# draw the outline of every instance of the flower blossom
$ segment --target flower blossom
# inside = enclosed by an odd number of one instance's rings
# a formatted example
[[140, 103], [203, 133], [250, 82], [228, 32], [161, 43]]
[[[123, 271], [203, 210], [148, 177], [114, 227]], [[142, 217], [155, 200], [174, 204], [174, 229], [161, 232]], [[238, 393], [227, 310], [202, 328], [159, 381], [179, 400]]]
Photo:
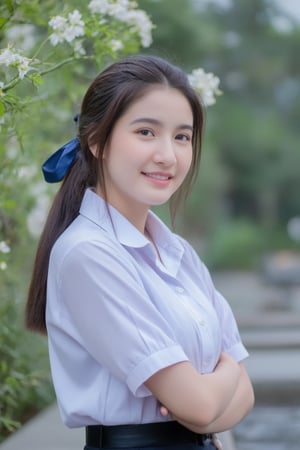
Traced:
[[150, 46], [152, 42], [152, 38], [151, 31], [153, 27], [152, 23], [149, 18], [145, 11], [141, 10], [132, 10], [128, 11], [127, 18], [126, 22], [134, 27], [138, 33], [140, 37], [142, 45], [145, 48]]
[[130, 7], [134, 7], [136, 6], [135, 2], [132, 2], [128, 0], [120, 0], [116, 2], [109, 0], [93, 0], [89, 3], [88, 7], [93, 14], [109, 15], [114, 17], [119, 20], [122, 20], [122, 16], [127, 12]]
[[116, 52], [123, 49], [124, 45], [123, 44], [120, 40], [112, 39], [110, 42], [110, 46], [113, 52]]
[[69, 13], [67, 18], [60, 16], [55, 16], [49, 21], [49, 25], [54, 31], [50, 36], [50, 43], [54, 46], [65, 41], [69, 43], [73, 41], [78, 37], [85, 35], [84, 27], [84, 23], [82, 19], [82, 16], [78, 10], [74, 10], [73, 12]]
[[[152, 37], [151, 33], [153, 25], [145, 11], [136, 9], [137, 4], [135, 2], [128, 0], [120, 0], [116, 1], [108, 0], [91, 0], [88, 6], [92, 14], [98, 14], [102, 16], [110, 16], [121, 22], [128, 24], [134, 31], [138, 33], [143, 47], [149, 47], [152, 42]], [[103, 20], [103, 17], [100, 19]]]
[[14, 67], [18, 70], [20, 79], [23, 79], [30, 69], [30, 65], [31, 61], [30, 59], [22, 56], [16, 52], [9, 46], [1, 51], [0, 54], [0, 64], [4, 65], [7, 67], [12, 66], [10, 67]]
[[219, 87], [220, 79], [211, 73], [207, 73], [201, 68], [197, 68], [199, 69], [194, 69], [188, 77], [190, 83], [193, 88], [200, 96], [205, 106], [213, 105], [216, 101], [216, 96], [221, 94]]
[[0, 264], [0, 270], [4, 270], [3, 271], [7, 269], [7, 263], [3, 261], [1, 261]]
[[4, 253], [7, 254], [5, 253], [10, 253], [11, 249], [10, 248], [5, 241], [1, 241], [0, 244], [0, 252]]

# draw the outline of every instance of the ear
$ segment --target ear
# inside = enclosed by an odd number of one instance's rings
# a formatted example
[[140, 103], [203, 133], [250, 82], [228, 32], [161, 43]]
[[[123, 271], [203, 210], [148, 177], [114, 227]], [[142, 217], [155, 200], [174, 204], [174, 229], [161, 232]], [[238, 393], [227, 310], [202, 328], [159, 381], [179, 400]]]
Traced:
[[94, 145], [89, 145], [89, 148], [91, 152], [96, 159], [98, 158], [98, 154], [99, 152], [98, 145], [96, 144], [92, 144]]

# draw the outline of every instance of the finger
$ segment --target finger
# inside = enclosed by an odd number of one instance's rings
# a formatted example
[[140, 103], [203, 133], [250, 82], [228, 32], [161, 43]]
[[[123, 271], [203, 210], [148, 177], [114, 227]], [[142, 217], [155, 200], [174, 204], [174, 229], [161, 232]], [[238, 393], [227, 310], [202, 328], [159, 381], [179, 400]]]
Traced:
[[168, 410], [165, 406], [161, 406], [160, 408], [160, 412], [163, 417], [167, 417], [165, 416], [169, 415], [169, 411]]

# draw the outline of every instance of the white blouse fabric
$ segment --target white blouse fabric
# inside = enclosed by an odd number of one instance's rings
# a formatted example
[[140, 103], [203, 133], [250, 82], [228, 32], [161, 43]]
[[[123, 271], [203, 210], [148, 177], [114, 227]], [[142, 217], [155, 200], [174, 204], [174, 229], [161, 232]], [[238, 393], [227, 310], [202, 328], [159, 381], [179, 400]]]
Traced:
[[111, 425], [155, 422], [171, 419], [161, 417], [158, 401], [143, 383], [160, 369], [187, 359], [201, 373], [213, 372], [221, 351], [229, 352], [238, 362], [247, 357], [248, 353], [241, 342], [236, 323], [228, 303], [215, 289], [206, 268], [190, 245], [183, 239], [171, 232], [152, 211], [147, 217], [147, 228], [155, 242], [160, 255], [160, 261], [148, 240], [128, 220], [91, 190], [87, 189], [81, 206], [80, 214], [56, 242], [51, 253], [48, 278], [46, 315], [52, 376], [62, 419], [68, 427], [77, 427], [95, 424]]

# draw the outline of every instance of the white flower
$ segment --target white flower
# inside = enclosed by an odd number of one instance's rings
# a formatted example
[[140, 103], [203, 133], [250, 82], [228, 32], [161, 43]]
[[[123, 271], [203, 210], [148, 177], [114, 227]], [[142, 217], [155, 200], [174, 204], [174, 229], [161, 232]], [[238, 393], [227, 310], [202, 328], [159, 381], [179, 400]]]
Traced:
[[77, 10], [74, 10], [74, 11], [68, 14], [69, 22], [70, 24], [74, 26], [78, 26], [82, 27], [84, 26], [84, 22], [82, 21], [82, 17], [81, 13]]
[[152, 37], [151, 32], [153, 25], [147, 14], [142, 10], [136, 9], [137, 3], [129, 0], [120, 0], [116, 1], [106, 0], [93, 0], [89, 3], [88, 7], [93, 14], [97, 14], [110, 16], [124, 23], [126, 23], [130, 26], [139, 34], [141, 41], [143, 47], [149, 47], [152, 42]]
[[7, 67], [15, 63], [16, 57], [15, 59], [15, 54], [10, 47], [8, 47], [1, 51], [0, 56], [0, 64], [4, 65]]
[[49, 26], [52, 27], [55, 32], [50, 35], [50, 41], [53, 46], [55, 46], [59, 43], [63, 42], [64, 40], [64, 35], [65, 29], [67, 25], [67, 21], [64, 17], [58, 16], [54, 16], [49, 22]]
[[61, 16], [56, 16], [49, 20], [49, 26], [53, 28], [54, 30], [59, 32], [64, 31], [65, 28], [67, 24], [67, 19]]
[[89, 3], [88, 7], [90, 10], [92, 14], [100, 14], [104, 15], [109, 14], [109, 13], [111, 6], [109, 2], [109, 0], [93, 0]]
[[110, 46], [113, 52], [116, 52], [123, 49], [124, 45], [123, 44], [120, 40], [112, 39], [110, 42]]
[[123, 20], [122, 17], [129, 9], [137, 7], [135, 2], [128, 0], [119, 0], [115, 1], [109, 0], [91, 0], [88, 6], [92, 14], [109, 15], [114, 17], [119, 20]]
[[68, 14], [68, 18], [60, 16], [55, 16], [49, 21], [49, 25], [54, 31], [50, 36], [50, 43], [54, 46], [65, 41], [70, 43], [76, 39], [77, 37], [84, 36], [85, 33], [84, 28], [84, 23], [81, 15], [78, 10], [74, 10], [73, 12]]
[[19, 78], [22, 79], [23, 79], [26, 74], [27, 74], [30, 69], [30, 67], [29, 66], [31, 61], [27, 58], [23, 57], [23, 58], [21, 57], [18, 62], [17, 67], [19, 74]]
[[1, 241], [0, 244], [0, 252], [4, 253], [7, 254], [5, 253], [10, 253], [11, 249], [10, 248], [5, 241]]
[[0, 270], [4, 270], [3, 271], [7, 269], [7, 263], [3, 261], [1, 261], [0, 264]]
[[0, 89], [2, 90], [4, 87], [4, 82], [0, 81]]
[[72, 42], [75, 38], [80, 36], [84, 36], [85, 33], [84, 28], [84, 23], [82, 19], [82, 16], [78, 10], [74, 10], [73, 12], [68, 14], [68, 25], [65, 32], [65, 38], [68, 42]]
[[198, 68], [193, 70], [191, 74], [188, 77], [190, 83], [194, 90], [200, 95], [204, 105], [208, 106], [213, 105], [216, 101], [216, 96], [221, 94], [219, 87], [220, 79], [211, 73], [206, 73], [202, 68]]
[[138, 33], [141, 39], [142, 47], [149, 47], [152, 42], [152, 36], [151, 32], [153, 27], [153, 25], [145, 11], [141, 10], [132, 10], [128, 12], [127, 17], [125, 21], [130, 24], [134, 26]]
[[10, 47], [8, 47], [1, 51], [0, 56], [0, 64], [4, 65], [7, 67], [11, 66], [16, 68], [18, 70], [20, 79], [23, 79], [24, 77], [30, 69], [30, 65], [31, 61], [30, 59], [22, 56], [16, 52]]
[[74, 44], [74, 50], [75, 54], [80, 55], [85, 55], [86, 53], [86, 52], [83, 46], [81, 41], [77, 40], [76, 41]]
[[127, 13], [131, 10], [137, 6], [135, 2], [133, 2], [126, 0], [119, 0], [119, 1], [111, 3], [110, 7], [110, 11], [109, 14], [114, 17], [118, 20], [122, 21], [126, 21]]

